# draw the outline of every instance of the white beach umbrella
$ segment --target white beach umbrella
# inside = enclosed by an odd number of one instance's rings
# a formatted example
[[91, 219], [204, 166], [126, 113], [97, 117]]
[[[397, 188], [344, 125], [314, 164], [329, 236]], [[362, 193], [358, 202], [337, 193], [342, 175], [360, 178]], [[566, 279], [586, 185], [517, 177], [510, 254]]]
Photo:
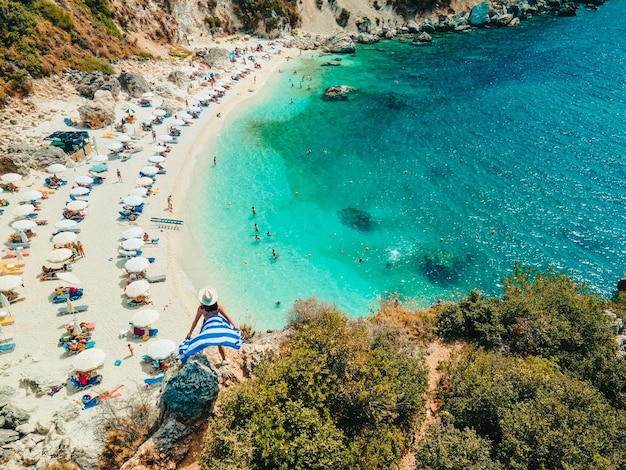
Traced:
[[30, 201], [42, 199], [43, 195], [40, 191], [34, 190], [30, 190], [24, 192], [19, 195], [22, 199]]
[[7, 291], [12, 290], [23, 285], [23, 277], [16, 275], [5, 275], [0, 277], [0, 291]]
[[162, 117], [166, 115], [167, 113], [164, 109], [158, 108], [154, 110], [152, 114], [158, 117]]
[[193, 117], [189, 116], [184, 116], [181, 118], [185, 121], [184, 122], [188, 124], [193, 122]]
[[175, 139], [173, 137], [167, 134], [161, 134], [156, 138], [162, 142], [171, 142]]
[[218, 92], [226, 92], [226, 90], [223, 86], [219, 85], [214, 87], [214, 90]]
[[83, 210], [88, 206], [88, 202], [83, 200], [76, 200], [68, 203], [66, 207], [68, 209], [71, 211], [79, 211]]
[[142, 98], [150, 99], [155, 97], [155, 94], [152, 92], [146, 92], [142, 94]]
[[156, 310], [148, 308], [137, 311], [133, 317], [132, 316], [131, 322], [134, 326], [141, 327], [145, 327], [151, 325], [158, 320], [159, 314]]
[[62, 230], [72, 228], [76, 226], [78, 222], [73, 220], [66, 219], [62, 219], [54, 223], [55, 228]]
[[129, 228], [122, 233], [122, 238], [126, 240], [134, 238], [137, 238], [142, 237], [145, 232], [144, 231], [141, 227], [137, 226]]
[[189, 113], [185, 112], [179, 116], [179, 118], [185, 121], [188, 119], [193, 119], [193, 118]]
[[159, 153], [165, 152], [167, 151], [167, 147], [161, 144], [159, 144], [155, 147], [155, 151]]
[[59, 279], [72, 285], [80, 285], [80, 281], [78, 277], [72, 273], [68, 272], [60, 272], [56, 274]]
[[121, 149], [125, 146], [120, 142], [116, 141], [108, 144], [107, 149], [111, 151], [116, 151]]
[[35, 207], [31, 204], [24, 204], [16, 207], [11, 211], [12, 214], [17, 217], [22, 217], [34, 212], [35, 211]]
[[52, 238], [52, 242], [55, 244], [59, 244], [64, 245], [76, 241], [77, 237], [78, 237], [76, 233], [72, 232], [61, 232], [57, 234]]
[[22, 219], [20, 220], [14, 221], [11, 225], [12, 228], [18, 231], [23, 231], [27, 230], [32, 229], [38, 225], [35, 221], [26, 219]]
[[76, 177], [75, 178], [75, 182], [80, 185], [89, 185], [93, 184], [93, 178], [85, 175], [80, 175]]
[[58, 163], [54, 164], [52, 164], [47, 168], [47, 172], [53, 174], [57, 174], [65, 172], [68, 169], [65, 165]]
[[194, 105], [193, 105], [189, 107], [189, 111], [194, 112], [198, 112], [202, 111], [202, 108], [198, 106]]
[[165, 161], [167, 159], [163, 156], [159, 155], [153, 155], [148, 158], [148, 160], [149, 162], [154, 163], [161, 163]]
[[99, 154], [97, 155], [96, 155], [90, 160], [95, 163], [100, 163], [108, 161], [109, 159], [107, 155]]
[[127, 114], [135, 114], [135, 110], [132, 108], [127, 108], [123, 111]]
[[171, 125], [176, 126], [181, 126], [185, 124], [185, 121], [179, 118], [177, 118], [171, 121]]
[[124, 143], [132, 140], [130, 136], [126, 134], [120, 134], [115, 137], [115, 139], [116, 141]]
[[61, 263], [68, 260], [73, 254], [72, 250], [65, 248], [61, 248], [52, 251], [46, 256], [46, 260], [53, 263]]
[[22, 179], [22, 176], [16, 173], [4, 173], [0, 178], [3, 182], [16, 182]]
[[154, 175], [158, 173], [159, 169], [155, 166], [149, 165], [151, 166], [145, 166], [141, 168], [140, 172], [146, 175]]
[[143, 187], [139, 187], [137, 188], [133, 188], [133, 189], [129, 191], [129, 196], [134, 196], [145, 197], [147, 194], [147, 188]]
[[136, 180], [136, 184], [140, 185], [141, 186], [149, 186], [153, 184], [154, 184], [154, 180], [151, 178], [147, 177], [143, 176], [145, 177], [141, 177]]
[[137, 256], [126, 261], [124, 266], [127, 271], [132, 272], [141, 272], [147, 269], [150, 263], [149, 259], [139, 256]]
[[142, 197], [138, 196], [128, 196], [123, 199], [123, 203], [126, 205], [133, 206], [133, 207], [138, 206], [144, 203], [145, 202]]
[[149, 282], [143, 279], [141, 280], [135, 281], [129, 284], [124, 291], [126, 295], [130, 298], [135, 298], [148, 293], [149, 287]]
[[82, 351], [72, 359], [72, 365], [74, 370], [78, 372], [83, 372], [96, 369], [103, 365], [106, 357], [106, 354], [104, 350], [97, 348], [91, 348]]
[[89, 188], [80, 186], [79, 186], [72, 188], [70, 191], [70, 195], [75, 196], [83, 196], [88, 195], [91, 191]]
[[177, 345], [174, 341], [167, 339], [159, 339], [149, 344], [146, 352], [149, 357], [155, 360], [163, 360], [168, 358], [177, 349]]
[[142, 239], [138, 238], [130, 238], [128, 239], [123, 241], [120, 245], [124, 250], [137, 250], [141, 248], [145, 245], [145, 243]]

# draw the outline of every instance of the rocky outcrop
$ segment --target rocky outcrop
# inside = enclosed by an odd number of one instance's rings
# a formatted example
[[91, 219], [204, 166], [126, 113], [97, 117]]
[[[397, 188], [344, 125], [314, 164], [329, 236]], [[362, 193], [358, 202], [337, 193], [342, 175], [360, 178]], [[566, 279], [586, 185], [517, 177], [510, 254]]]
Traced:
[[355, 88], [350, 86], [343, 85], [341, 86], [332, 86], [327, 88], [322, 98], [325, 101], [347, 101], [350, 94], [354, 93]]
[[354, 53], [356, 50], [354, 43], [351, 37], [346, 33], [341, 33], [336, 35], [330, 36], [326, 38], [321, 42], [320, 46], [325, 52], [336, 53]]
[[194, 50], [194, 56], [199, 59], [202, 63], [206, 64], [210, 68], [218, 68], [223, 66], [229, 63], [229, 51], [225, 48], [219, 47], [208, 48], [198, 49]]
[[375, 35], [363, 32], [361, 32], [357, 35], [356, 42], [362, 44], [371, 44], [376, 43], [380, 41], [379, 37]]
[[110, 92], [102, 90], [97, 90], [93, 102], [79, 107], [78, 110], [82, 124], [93, 129], [100, 129], [112, 124], [115, 120], [115, 114], [114, 101]]
[[187, 89], [189, 85], [190, 80], [188, 75], [181, 71], [172, 71], [168, 77], [168, 81], [173, 83], [179, 88], [183, 89]]
[[426, 32], [424, 31], [418, 36], [414, 39], [414, 43], [420, 45], [426, 44], [430, 44], [432, 41], [432, 36]]
[[150, 91], [149, 85], [145, 78], [140, 74], [127, 72], [123, 72], [118, 76], [118, 80], [122, 90], [126, 91], [130, 96], [136, 97], [140, 97], [144, 93]]
[[115, 77], [107, 75], [103, 75], [102, 73], [94, 73], [92, 74], [84, 74], [79, 81], [76, 86], [77, 91], [83, 96], [92, 99], [94, 98], [96, 91], [101, 90], [109, 91], [114, 99], [117, 99], [121, 88], [119, 80]]
[[319, 44], [316, 40], [309, 36], [298, 36], [285, 40], [284, 45], [289, 48], [295, 48], [303, 50], [313, 50], [317, 48]]
[[482, 2], [472, 7], [468, 22], [470, 26], [477, 27], [486, 25], [489, 21], [489, 16], [490, 4], [487, 2]]
[[53, 163], [66, 163], [67, 156], [63, 150], [57, 147], [47, 145], [39, 146], [34, 146], [26, 144], [19, 144], [9, 148], [4, 156], [0, 158], [0, 169], [5, 169], [9, 172], [15, 172], [23, 175], [27, 175], [31, 169], [39, 170], [43, 170]]
[[[203, 423], [212, 412], [219, 391], [217, 374], [204, 354], [197, 354], [177, 373], [166, 382], [161, 398], [160, 416], [156, 426], [156, 430], [146, 442], [142, 445], [134, 456], [122, 466], [121, 470], [135, 470], [151, 468], [176, 468], [178, 462], [182, 460], [188, 451], [190, 441]], [[150, 462], [150, 467], [146, 466], [145, 462]]]

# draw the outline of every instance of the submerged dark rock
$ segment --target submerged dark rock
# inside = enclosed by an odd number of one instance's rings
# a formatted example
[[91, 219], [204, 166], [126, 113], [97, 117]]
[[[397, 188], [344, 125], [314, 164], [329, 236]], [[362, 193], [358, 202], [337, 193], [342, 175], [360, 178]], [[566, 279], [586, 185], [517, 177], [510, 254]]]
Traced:
[[327, 88], [322, 98], [325, 101], [347, 101], [350, 95], [354, 93], [355, 89], [354, 87], [343, 85], [339, 86], [332, 86]]
[[441, 285], [447, 285], [455, 283], [459, 279], [463, 265], [462, 261], [454, 254], [446, 250], [437, 250], [424, 256], [423, 261], [422, 270], [431, 282]]
[[366, 211], [356, 208], [345, 208], [338, 211], [338, 214], [342, 224], [361, 231], [370, 231], [373, 227], [373, 220], [371, 214]]

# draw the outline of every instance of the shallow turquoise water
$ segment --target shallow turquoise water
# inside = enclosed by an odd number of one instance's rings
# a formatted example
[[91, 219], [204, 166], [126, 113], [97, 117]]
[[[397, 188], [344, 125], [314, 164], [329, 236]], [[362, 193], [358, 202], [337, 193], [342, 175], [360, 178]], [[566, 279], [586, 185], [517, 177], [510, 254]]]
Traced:
[[[339, 67], [322, 67], [323, 62], [335, 62], [336, 56], [311, 56], [295, 59], [271, 84], [267, 99], [244, 112], [220, 136], [212, 153], [218, 155], [218, 166], [210, 168], [197, 213], [189, 220], [196, 231], [206, 235], [200, 242], [210, 267], [209, 281], [217, 286], [228, 311], [258, 328], [283, 326], [286, 312], [295, 299], [311, 296], [334, 302], [353, 316], [366, 314], [377, 296], [393, 292], [416, 298], [425, 305], [437, 299], [457, 298], [473, 287], [495, 295], [516, 260], [542, 269], [550, 264], [587, 282], [593, 289], [608, 297], [626, 270], [626, 251], [623, 246], [625, 186], [626, 36], [621, 18], [626, 6], [610, 1], [597, 12], [580, 11], [576, 18], [536, 18], [517, 27], [446, 36], [423, 48], [394, 41], [358, 49], [356, 57], [342, 56]], [[329, 85], [351, 85], [358, 91], [348, 102], [324, 102], [320, 96]], [[358, 214], [354, 208], [370, 216], [359, 229], [346, 223], [345, 214]], [[437, 269], [427, 260], [443, 260], [448, 269]], [[256, 222], [262, 240], [254, 240]]]

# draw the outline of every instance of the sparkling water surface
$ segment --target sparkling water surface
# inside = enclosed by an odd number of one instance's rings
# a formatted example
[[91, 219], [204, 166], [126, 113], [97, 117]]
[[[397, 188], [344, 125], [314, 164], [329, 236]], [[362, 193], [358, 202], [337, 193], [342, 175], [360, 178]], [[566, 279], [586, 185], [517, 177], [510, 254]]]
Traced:
[[[189, 222], [197, 236], [198, 256], [207, 260], [206, 282], [214, 284], [231, 315], [258, 328], [281, 327], [294, 300], [311, 296], [336, 303], [351, 316], [366, 315], [378, 296], [392, 292], [417, 299], [424, 306], [438, 299], [457, 299], [474, 287], [495, 296], [516, 261], [542, 269], [550, 265], [587, 283], [608, 298], [626, 270], [625, 228], [626, 33], [622, 19], [626, 5], [610, 1], [594, 13], [580, 8], [575, 18], [535, 18], [519, 26], [438, 37], [431, 46], [414, 46], [396, 40], [357, 48], [357, 55], [306, 55], [292, 59], [264, 90], [265, 97], [240, 112], [205, 155], [208, 160], [217, 155], [218, 165], [206, 165]], [[320, 99], [326, 86], [347, 84], [356, 90], [348, 101], [327, 102]], [[261, 240], [254, 239], [256, 222]]]

